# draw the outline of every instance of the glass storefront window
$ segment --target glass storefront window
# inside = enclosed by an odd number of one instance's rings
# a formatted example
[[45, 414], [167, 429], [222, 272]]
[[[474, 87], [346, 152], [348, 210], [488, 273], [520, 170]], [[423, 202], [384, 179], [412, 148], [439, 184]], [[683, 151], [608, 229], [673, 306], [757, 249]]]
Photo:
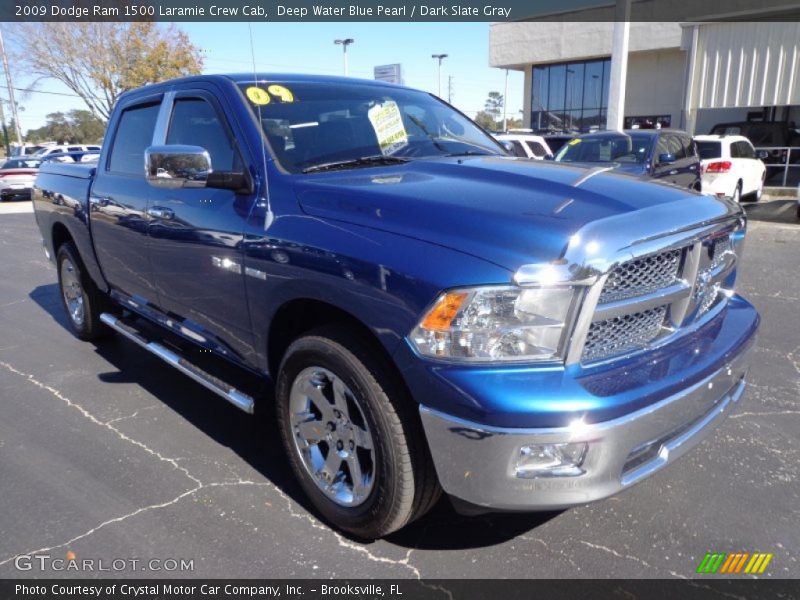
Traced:
[[569, 132], [587, 132], [605, 128], [605, 116], [608, 100], [608, 83], [610, 75], [610, 59], [595, 60], [554, 64], [534, 67], [532, 73], [532, 100], [531, 127], [537, 129], [561, 130]]

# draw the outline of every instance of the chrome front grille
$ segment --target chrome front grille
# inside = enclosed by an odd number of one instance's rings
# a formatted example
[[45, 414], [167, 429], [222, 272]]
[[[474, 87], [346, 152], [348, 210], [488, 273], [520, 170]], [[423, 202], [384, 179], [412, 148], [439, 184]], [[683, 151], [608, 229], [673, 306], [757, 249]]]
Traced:
[[600, 304], [645, 295], [666, 287], [672, 284], [677, 280], [682, 252], [679, 248], [670, 251], [658, 253], [622, 263], [610, 273], [599, 299]]
[[685, 244], [675, 244], [661, 251], [652, 252], [619, 264], [609, 272], [599, 292], [591, 321], [585, 330], [586, 335], [580, 355], [580, 362], [590, 363], [636, 352], [661, 339], [679, 333], [680, 329], [696, 321], [727, 297], [723, 292], [736, 263], [735, 249], [732, 239], [734, 228], [729, 226], [717, 228], [704, 237], [686, 240]]
[[667, 314], [667, 306], [663, 305], [651, 309], [593, 322], [590, 327], [586, 340], [583, 353], [583, 361], [591, 361], [640, 349], [659, 335]]

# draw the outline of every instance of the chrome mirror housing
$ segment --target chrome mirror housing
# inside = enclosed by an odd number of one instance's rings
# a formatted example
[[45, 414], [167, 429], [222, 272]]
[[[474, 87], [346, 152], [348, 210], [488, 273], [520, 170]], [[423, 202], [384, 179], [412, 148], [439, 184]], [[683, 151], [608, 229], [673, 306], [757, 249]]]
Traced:
[[149, 147], [145, 151], [145, 172], [148, 183], [154, 187], [170, 189], [183, 188], [202, 188], [207, 186], [209, 175], [213, 172], [209, 153], [203, 147], [186, 145], [162, 145]]

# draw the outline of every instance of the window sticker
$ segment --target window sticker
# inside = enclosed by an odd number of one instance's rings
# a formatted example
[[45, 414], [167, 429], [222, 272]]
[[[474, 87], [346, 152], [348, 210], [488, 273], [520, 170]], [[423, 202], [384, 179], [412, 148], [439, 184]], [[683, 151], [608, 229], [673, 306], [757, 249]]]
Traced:
[[267, 91], [273, 96], [279, 98], [283, 102], [290, 103], [294, 101], [294, 97], [291, 91], [287, 87], [280, 85], [275, 84], [268, 86]]
[[255, 86], [251, 86], [246, 89], [246, 94], [248, 98], [253, 104], [258, 105], [268, 105], [271, 101], [270, 95], [266, 91], [261, 88]]
[[581, 139], [580, 138], [576, 138], [574, 139], [569, 141], [568, 144], [568, 145], [573, 146], [578, 144], [581, 143]]
[[381, 104], [377, 104], [368, 110], [368, 118], [376, 134], [379, 146], [382, 154], [387, 155], [391, 154], [408, 144], [408, 135], [405, 129], [400, 111], [396, 102], [390, 100]]

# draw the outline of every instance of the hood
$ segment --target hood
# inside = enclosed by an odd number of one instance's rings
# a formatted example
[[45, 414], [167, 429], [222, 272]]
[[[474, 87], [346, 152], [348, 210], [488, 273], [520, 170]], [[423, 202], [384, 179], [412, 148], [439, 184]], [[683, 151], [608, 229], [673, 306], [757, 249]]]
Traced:
[[698, 194], [645, 182], [601, 168], [596, 168], [506, 157], [467, 157], [461, 158], [420, 159], [394, 166], [313, 174], [298, 177], [295, 183], [295, 193], [303, 211], [314, 216], [360, 225], [426, 241], [476, 256], [513, 271], [523, 264], [553, 261], [563, 256], [571, 236], [590, 223], [668, 203], [689, 199], [700, 203], [714, 201]]

